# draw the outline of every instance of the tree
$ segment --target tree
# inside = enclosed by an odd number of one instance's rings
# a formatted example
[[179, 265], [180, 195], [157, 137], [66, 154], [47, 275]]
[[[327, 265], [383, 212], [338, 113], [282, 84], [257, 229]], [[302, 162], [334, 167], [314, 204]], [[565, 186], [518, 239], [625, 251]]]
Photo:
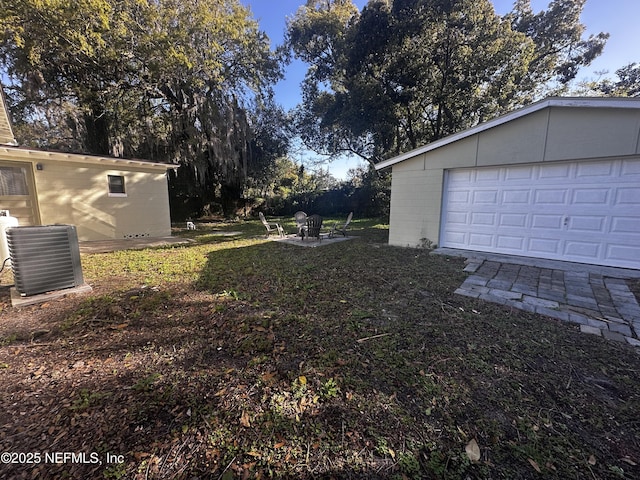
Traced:
[[562, 86], [575, 78], [581, 66], [589, 65], [602, 52], [609, 34], [605, 32], [590, 36], [586, 39], [582, 38], [586, 28], [579, 20], [586, 0], [555, 0], [550, 3], [548, 10], [534, 14], [530, 5], [530, 0], [517, 0], [511, 13], [504, 17], [511, 21], [513, 29], [523, 33], [533, 40], [535, 47], [534, 53], [529, 65], [523, 90], [530, 92], [528, 102], [538, 96], [543, 95], [550, 82], [555, 80]]
[[[69, 141], [84, 116], [88, 123], [88, 114], [92, 107], [86, 85], [102, 60], [103, 79], [115, 68], [114, 61], [106, 65], [107, 55], [101, 55], [107, 44], [106, 36], [111, 24], [117, 20], [110, 4], [104, 0], [86, 0], [73, 5], [67, 2], [53, 1], [38, 2], [27, 0], [19, 0], [9, 3], [5, 2], [0, 12], [0, 30], [2, 34], [0, 48], [0, 59], [6, 74], [12, 81], [10, 98], [16, 120], [20, 124], [33, 120], [44, 131], [57, 128], [68, 133], [62, 137]], [[93, 124], [94, 129], [100, 128], [103, 117], [97, 115]], [[77, 106], [79, 97], [86, 104], [84, 111]], [[85, 142], [71, 141], [68, 146], [75, 148]], [[70, 86], [73, 82], [76, 86], [75, 92]], [[64, 126], [64, 119], [69, 124]]]
[[346, 138], [341, 134], [339, 122], [335, 121], [329, 125], [336, 95], [347, 90], [343, 84], [344, 78], [338, 74], [338, 69], [346, 63], [344, 56], [348, 49], [346, 36], [349, 25], [358, 17], [358, 8], [349, 0], [308, 0], [305, 6], [300, 7], [294, 18], [287, 22], [286, 41], [296, 56], [311, 65], [307, 73], [303, 86], [303, 103], [296, 114], [296, 127], [306, 145], [317, 152], [328, 155], [345, 152], [361, 154], [362, 146], [350, 144], [352, 138], [356, 144], [360, 139], [356, 137]]
[[271, 86], [281, 75], [281, 55], [271, 51], [268, 39], [238, 0], [82, 0], [78, 2], [55, 0], [17, 0], [0, 12], [0, 24], [3, 34], [0, 46], [0, 60], [11, 81], [10, 96], [20, 122], [49, 126], [53, 132], [65, 123], [70, 131], [65, 137], [78, 138], [68, 147], [96, 154], [143, 158], [180, 164], [190, 171], [182, 173], [185, 188], [214, 191], [217, 186], [238, 197], [248, 172], [266, 150], [257, 147], [259, 109], [270, 102]]
[[371, 0], [359, 15], [349, 0], [335, 1], [308, 1], [289, 22], [287, 39], [295, 55], [310, 64], [303, 87], [303, 102], [297, 112], [297, 124], [302, 137], [309, 147], [326, 154], [354, 153], [374, 164], [381, 159], [438, 139], [532, 101], [556, 83], [562, 84], [572, 80], [579, 66], [587, 64], [600, 53], [607, 36], [603, 34], [583, 40], [584, 26], [578, 22], [584, 0], [554, 0], [547, 11], [533, 15], [528, 0], [518, 0], [512, 13], [499, 17], [488, 0]]
[[631, 63], [615, 71], [618, 78], [616, 82], [609, 79], [605, 79], [595, 84], [593, 88], [598, 92], [604, 95], [609, 96], [640, 97], [640, 65], [635, 63]]
[[368, 164], [365, 168], [361, 166], [348, 171], [348, 179], [344, 184], [351, 190], [350, 195], [352, 199], [353, 208], [350, 210], [356, 210], [359, 215], [371, 217], [388, 217], [390, 212], [391, 176], [390, 171], [377, 173], [372, 165]]

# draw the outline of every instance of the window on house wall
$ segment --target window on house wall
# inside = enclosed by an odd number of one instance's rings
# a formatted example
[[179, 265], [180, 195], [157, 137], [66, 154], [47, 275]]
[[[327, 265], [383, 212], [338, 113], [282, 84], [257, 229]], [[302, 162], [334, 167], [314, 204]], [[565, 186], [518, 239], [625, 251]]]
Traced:
[[126, 196], [125, 185], [125, 181], [124, 176], [116, 175], [108, 175], [108, 180], [109, 196]]
[[27, 180], [27, 173], [25, 168], [21, 167], [8, 167], [2, 166], [0, 169], [0, 196], [28, 195]]

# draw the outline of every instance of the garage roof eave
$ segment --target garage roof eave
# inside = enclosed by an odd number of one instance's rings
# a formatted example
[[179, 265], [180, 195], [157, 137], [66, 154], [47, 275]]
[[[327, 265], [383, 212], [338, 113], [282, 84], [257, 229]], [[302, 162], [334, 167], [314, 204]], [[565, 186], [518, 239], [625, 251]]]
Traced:
[[375, 165], [375, 170], [383, 170], [403, 161], [474, 135], [533, 113], [551, 107], [592, 108], [625, 108], [640, 109], [640, 99], [636, 98], [606, 97], [551, 97], [480, 124], [470, 128], [399, 155], [380, 162]]

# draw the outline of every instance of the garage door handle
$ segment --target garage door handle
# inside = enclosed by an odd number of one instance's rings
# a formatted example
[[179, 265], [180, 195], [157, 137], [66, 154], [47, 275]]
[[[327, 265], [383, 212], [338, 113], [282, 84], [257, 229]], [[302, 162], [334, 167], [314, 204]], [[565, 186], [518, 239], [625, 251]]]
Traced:
[[564, 227], [565, 226], [567, 226], [569, 221], [569, 217], [567, 216], [565, 216], [563, 220]]

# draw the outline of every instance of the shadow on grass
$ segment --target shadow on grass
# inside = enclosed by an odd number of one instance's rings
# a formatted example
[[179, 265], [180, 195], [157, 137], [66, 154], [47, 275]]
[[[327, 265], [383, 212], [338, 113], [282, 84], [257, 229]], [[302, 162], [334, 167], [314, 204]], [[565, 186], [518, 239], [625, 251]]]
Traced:
[[[36, 343], [15, 339], [0, 348], [0, 422], [2, 451], [91, 451], [124, 455], [124, 464], [3, 465], [0, 475], [30, 478], [82, 477], [141, 478], [527, 478], [632, 478], [638, 475], [640, 425], [638, 421], [640, 360], [633, 349], [579, 333], [571, 326], [452, 294], [464, 278], [462, 261], [429, 255], [427, 251], [388, 247], [377, 241], [387, 233], [372, 226], [354, 231], [359, 239], [310, 250], [258, 240], [206, 244], [113, 257], [130, 271], [119, 286], [73, 302], [53, 314], [33, 309], [49, 332]], [[140, 271], [156, 267], [175, 281], [140, 288]], [[473, 438], [480, 447], [480, 460], [471, 462], [464, 449]], [[90, 271], [108, 271], [112, 262]], [[130, 289], [131, 277], [139, 283]]]

